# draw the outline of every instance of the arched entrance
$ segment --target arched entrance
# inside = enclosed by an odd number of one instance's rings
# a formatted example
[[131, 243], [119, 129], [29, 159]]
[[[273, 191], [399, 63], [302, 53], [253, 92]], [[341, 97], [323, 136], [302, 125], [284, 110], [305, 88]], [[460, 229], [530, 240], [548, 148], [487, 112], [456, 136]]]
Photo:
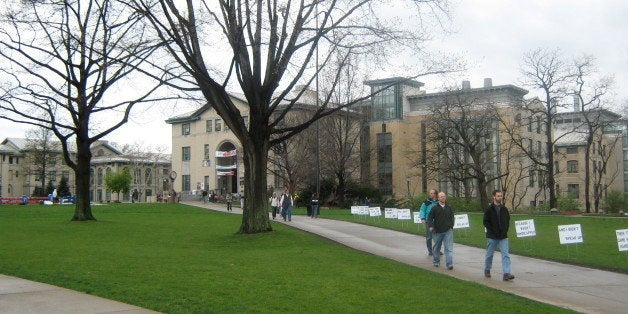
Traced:
[[230, 142], [223, 142], [218, 148], [215, 155], [216, 157], [216, 179], [218, 191], [221, 195], [225, 195], [229, 193], [239, 193], [238, 188], [237, 155], [237, 151], [235, 145]]

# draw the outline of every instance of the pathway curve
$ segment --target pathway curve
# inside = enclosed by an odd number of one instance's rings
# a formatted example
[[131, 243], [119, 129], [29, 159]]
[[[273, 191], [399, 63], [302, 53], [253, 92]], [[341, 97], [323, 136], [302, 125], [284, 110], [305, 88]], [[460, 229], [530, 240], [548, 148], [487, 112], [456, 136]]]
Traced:
[[[476, 282], [490, 287], [531, 299], [585, 313], [628, 313], [628, 275], [548, 261], [511, 254], [513, 273], [516, 277], [513, 281], [505, 282], [501, 280], [501, 257], [499, 253], [495, 254], [492, 278], [484, 278], [483, 271], [484, 249], [458, 244], [454, 244], [454, 270], [448, 270], [444, 267], [437, 268], [433, 267], [431, 257], [427, 256], [425, 245], [425, 237], [421, 236], [343, 221], [319, 218], [315, 219], [304, 216], [294, 216], [290, 223], [279, 219], [273, 221], [321, 236], [355, 249], [381, 256], [404, 263], [464, 280]], [[190, 202], [186, 204], [219, 211], [226, 211], [223, 204], [213, 203]], [[242, 214], [240, 208], [234, 207], [232, 214]]]

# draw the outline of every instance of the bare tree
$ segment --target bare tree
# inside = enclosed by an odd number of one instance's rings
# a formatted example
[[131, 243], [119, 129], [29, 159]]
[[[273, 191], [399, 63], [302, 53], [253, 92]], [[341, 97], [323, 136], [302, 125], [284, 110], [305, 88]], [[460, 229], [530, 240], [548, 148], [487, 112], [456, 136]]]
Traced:
[[[209, 104], [215, 109], [239, 140], [243, 148], [245, 175], [245, 203], [240, 233], [254, 233], [272, 230], [265, 207], [266, 173], [269, 149], [307, 128], [319, 119], [367, 98], [368, 94], [333, 109], [328, 105], [333, 94], [321, 95], [321, 104], [304, 122], [294, 125], [281, 123], [302, 95], [290, 96], [297, 85], [311, 86], [320, 71], [332, 73], [334, 87], [346, 62], [338, 64], [336, 60], [347, 60], [353, 56], [378, 56], [384, 58], [393, 48], [397, 53], [403, 46], [421, 51], [421, 45], [428, 37], [424, 29], [413, 31], [400, 28], [396, 21], [387, 22], [379, 13], [381, 2], [370, 0], [344, 2], [332, 0], [312, 1], [217, 1], [131, 0], [132, 5], [148, 17], [164, 41], [169, 42], [168, 51], [195, 80], [195, 84]], [[227, 88], [234, 80], [244, 95], [249, 106], [250, 129], [246, 125], [241, 113], [229, 97]], [[439, 0], [427, 1], [408, 1], [419, 10], [417, 19], [426, 18], [421, 9], [440, 17], [446, 14], [446, 2]], [[442, 64], [433, 64], [419, 73], [443, 72]], [[219, 52], [223, 52], [224, 58], [214, 57]], [[417, 27], [429, 24], [417, 23]], [[336, 88], [329, 88], [331, 94]]]
[[[38, 1], [23, 1], [10, 7], [0, 31], [0, 60], [6, 65], [1, 70], [6, 81], [2, 86], [6, 95], [0, 104], [0, 117], [9, 121], [33, 125], [51, 130], [60, 142], [65, 162], [75, 172], [78, 199], [75, 212], [72, 220], [95, 220], [90, 207], [89, 183], [91, 154], [90, 146], [127, 122], [131, 110], [138, 104], [155, 101], [155, 91], [168, 82], [167, 66], [162, 66], [162, 71], [151, 70], [152, 58], [160, 58], [154, 54], [162, 42], [150, 40], [151, 34], [143, 24], [143, 16], [131, 10], [121, 2], [109, 0], [42, 0]], [[143, 84], [138, 84], [124, 93], [118, 92], [123, 83], [130, 84], [133, 79], [142, 80]], [[76, 143], [76, 159], [70, 157], [70, 140]], [[162, 73], [157, 80], [147, 81], [143, 78], [156, 78], [152, 73]]]
[[45, 196], [46, 186], [48, 176], [49, 168], [53, 168], [60, 151], [60, 146], [58, 142], [53, 140], [53, 133], [49, 129], [43, 128], [35, 128], [26, 131], [26, 143], [24, 149], [28, 152], [26, 156], [28, 162], [24, 164], [27, 165], [23, 172], [25, 175], [30, 176], [34, 175], [36, 181], [40, 181], [41, 185], [35, 189], [34, 194], [40, 196]]
[[[613, 83], [612, 77], [604, 77], [596, 81], [594, 80], [593, 76], [597, 71], [594, 64], [594, 60], [592, 56], [583, 56], [582, 58], [574, 61], [573, 68], [574, 91], [573, 93], [576, 109], [582, 112], [582, 125], [578, 127], [579, 131], [584, 133], [585, 141], [585, 185], [584, 189], [585, 199], [585, 209], [587, 213], [591, 213], [591, 191], [592, 173], [596, 178], [596, 182], [594, 194], [595, 210], [597, 211], [601, 194], [600, 184], [603, 176], [601, 170], [606, 169], [606, 165], [614, 148], [616, 141], [612, 141], [612, 147], [608, 147], [609, 151], [604, 151], [604, 154], [600, 154], [604, 163], [604, 167], [600, 167], [599, 171], [591, 172], [591, 162], [596, 163], [596, 159], [592, 158], [594, 143], [598, 142], [598, 147], [606, 146], [603, 142], [604, 133], [604, 129], [620, 117], [619, 115], [609, 114], [608, 110], [604, 110], [604, 103], [609, 90]], [[602, 152], [602, 148], [597, 151]], [[597, 170], [598, 166], [593, 168]]]
[[[292, 193], [296, 192], [300, 188], [304, 188], [311, 180], [316, 167], [314, 157], [313, 159], [315, 146], [311, 144], [317, 138], [312, 129], [310, 129], [274, 145], [271, 152], [273, 153], [269, 155], [269, 172], [283, 181], [283, 185]], [[303, 115], [293, 113], [284, 119], [285, 122], [293, 124], [299, 120], [303, 120]], [[297, 111], [310, 110], [314, 108], [302, 108]]]
[[428, 164], [438, 168], [431, 171], [439, 173], [442, 181], [450, 181], [456, 195], [461, 195], [467, 198], [478, 197], [482, 206], [489, 203], [489, 189], [491, 184], [501, 176], [494, 162], [499, 156], [497, 141], [499, 136], [499, 116], [497, 108], [492, 104], [475, 93], [470, 93], [463, 90], [455, 90], [444, 93], [442, 98], [433, 105], [434, 118], [428, 125], [428, 142], [434, 143], [433, 147], [428, 149]]
[[526, 54], [523, 59], [522, 72], [525, 85], [533, 88], [541, 94], [540, 98], [534, 98], [523, 103], [521, 109], [527, 113], [527, 118], [523, 124], [531, 128], [536, 128], [545, 134], [545, 145], [543, 153], [531, 145], [525, 145], [522, 137], [518, 135], [519, 130], [510, 130], [511, 139], [542, 172], [546, 186], [549, 191], [549, 200], [550, 208], [557, 208], [556, 182], [554, 165], [555, 155], [555, 144], [564, 136], [571, 132], [566, 132], [559, 136], [554, 136], [553, 128], [558, 110], [566, 105], [561, 101], [569, 94], [568, 87], [571, 75], [568, 67], [563, 60], [559, 50], [536, 49]]
[[[339, 204], [345, 204], [346, 188], [348, 181], [357, 181], [360, 168], [360, 148], [362, 144], [368, 145], [368, 143], [361, 143], [361, 137], [370, 117], [362, 114], [353, 108], [346, 108], [318, 121], [319, 142], [317, 143], [319, 151], [321, 175], [325, 177], [334, 177], [336, 185], [335, 193]], [[364, 83], [358, 79], [358, 72], [353, 64], [348, 64], [335, 87], [337, 91], [331, 101], [337, 106], [342, 106], [363, 94]]]

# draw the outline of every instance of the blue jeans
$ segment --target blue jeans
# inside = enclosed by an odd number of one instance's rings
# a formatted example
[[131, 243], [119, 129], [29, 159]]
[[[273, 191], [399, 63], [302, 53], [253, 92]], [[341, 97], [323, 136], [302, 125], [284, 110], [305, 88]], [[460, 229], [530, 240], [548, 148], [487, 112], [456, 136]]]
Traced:
[[432, 231], [430, 231], [429, 227], [426, 227], [426, 246], [429, 254], [431, 255], [433, 254], [432, 237]]
[[491, 270], [494, 252], [497, 247], [501, 252], [502, 266], [504, 274], [510, 274], [511, 270], [511, 263], [509, 255], [509, 243], [508, 238], [502, 239], [495, 239], [487, 238], [487, 249], [485, 257], [485, 270]]
[[433, 261], [434, 265], [440, 265], [440, 254], [437, 253], [441, 251], [442, 244], [444, 243], [444, 253], [446, 261], [446, 267], [453, 267], [453, 231], [454, 230], [450, 229], [442, 233], [433, 232], [434, 244], [433, 250], [436, 254], [433, 255]]
[[315, 218], [316, 217], [318, 216], [318, 205], [311, 205], [311, 217]]
[[285, 221], [287, 219], [291, 221], [292, 211], [292, 206], [287, 206], [283, 208], [282, 213], [283, 211], [283, 217]]

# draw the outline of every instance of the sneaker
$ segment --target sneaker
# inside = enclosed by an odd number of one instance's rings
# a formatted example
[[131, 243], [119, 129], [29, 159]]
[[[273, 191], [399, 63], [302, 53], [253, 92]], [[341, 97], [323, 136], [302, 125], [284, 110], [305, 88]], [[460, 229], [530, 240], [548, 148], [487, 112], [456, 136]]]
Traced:
[[433, 266], [435, 267], [439, 267], [439, 264], [438, 263], [434, 263]]
[[491, 275], [490, 270], [485, 270], [484, 272], [484, 276], [487, 278], [491, 278]]
[[434, 253], [430, 252], [429, 251], [428, 256], [433, 256], [433, 254]]
[[515, 276], [511, 274], [507, 273], [503, 275], [503, 280], [505, 281], [509, 281], [515, 278]]
[[455, 268], [452, 266], [448, 266], [447, 268], [448, 270], [452, 270]]
[[439, 256], [440, 254], [442, 257], [443, 253], [444, 252], [439, 252]]

